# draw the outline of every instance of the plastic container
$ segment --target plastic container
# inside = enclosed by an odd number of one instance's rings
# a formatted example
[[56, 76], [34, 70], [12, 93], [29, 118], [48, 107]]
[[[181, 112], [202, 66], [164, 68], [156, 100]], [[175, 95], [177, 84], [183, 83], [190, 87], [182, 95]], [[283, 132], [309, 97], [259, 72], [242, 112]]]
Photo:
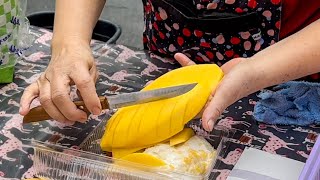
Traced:
[[299, 180], [320, 180], [320, 138], [318, 137], [316, 142], [307, 161], [301, 174], [299, 178]]
[[[93, 31], [92, 38], [93, 39], [108, 43], [109, 44], [115, 44], [117, 40], [121, 34], [121, 27], [109, 21], [105, 20], [98, 20], [98, 21]], [[53, 30], [54, 22], [54, 12], [48, 11], [44, 11], [42, 12], [37, 12], [30, 14], [27, 16], [29, 20], [31, 25], [48, 29]]]
[[[143, 165], [115, 159], [102, 152], [100, 148], [100, 140], [104, 132], [106, 123], [108, 118], [106, 118], [95, 128], [80, 146], [80, 150], [68, 148], [52, 144], [48, 144], [39, 142], [32, 142], [31, 146], [34, 148], [34, 165], [37, 177], [52, 179], [71, 179], [75, 180], [80, 179], [208, 179], [212, 169], [216, 164], [217, 156], [212, 160], [205, 174], [199, 176], [195, 175], [187, 174], [176, 171], [171, 171], [158, 168], [150, 167]], [[217, 152], [217, 155], [223, 155], [226, 148], [226, 137], [230, 137], [233, 136], [234, 132], [218, 126], [209, 134], [205, 133], [202, 129], [198, 128], [199, 121], [189, 123], [188, 126], [194, 129], [197, 135], [204, 136]]]

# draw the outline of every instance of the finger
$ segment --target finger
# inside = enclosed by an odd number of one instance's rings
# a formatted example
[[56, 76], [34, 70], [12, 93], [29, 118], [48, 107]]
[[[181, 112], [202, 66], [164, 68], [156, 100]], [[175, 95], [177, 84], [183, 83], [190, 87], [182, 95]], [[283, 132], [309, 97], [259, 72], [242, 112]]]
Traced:
[[[92, 79], [94, 79], [95, 84], [96, 83], [99, 77], [99, 74], [95, 65], [90, 69], [90, 71], [89, 72]], [[83, 100], [83, 99], [79, 90], [78, 88], [76, 92], [77, 93], [79, 100]]]
[[71, 74], [70, 78], [71, 77], [75, 83], [87, 108], [91, 113], [95, 115], [99, 115], [101, 112], [101, 106], [98, 95], [97, 96], [94, 79], [91, 76], [88, 70], [84, 67], [77, 67], [79, 68], [77, 74]]
[[195, 65], [196, 64], [185, 55], [181, 53], [176, 53], [174, 56], [174, 58], [178, 61], [180, 65], [184, 67], [185, 66]]
[[216, 121], [220, 116], [226, 107], [222, 105], [221, 106], [221, 102], [213, 102], [216, 100], [214, 100], [209, 103], [209, 104], [205, 109], [202, 116], [202, 124], [204, 129], [208, 131], [212, 131], [213, 128]]
[[69, 97], [70, 87], [69, 82], [70, 82], [68, 77], [56, 75], [51, 81], [51, 86], [50, 84], [51, 92], [51, 97], [54, 104], [59, 110], [63, 115], [65, 117], [69, 120], [74, 121], [85, 122], [87, 119], [87, 114], [83, 111], [77, 108], [77, 107], [71, 99], [70, 95]]
[[38, 80], [38, 86], [40, 91], [39, 95], [39, 99], [42, 106], [49, 115], [55, 120], [66, 124], [71, 125], [75, 122], [69, 121], [68, 120], [68, 119], [62, 115], [62, 114], [54, 104], [52, 101], [51, 96], [50, 84], [48, 80], [43, 77]]
[[200, 114], [199, 112], [195, 118], [196, 119], [197, 119], [201, 118], [205, 109], [207, 108], [213, 97], [213, 94], [215, 93], [211, 93], [205, 105], [200, 112]]
[[33, 100], [37, 97], [38, 97], [39, 93], [39, 88], [36, 82], [28, 86], [24, 91], [20, 101], [20, 106], [19, 113], [23, 116], [25, 116], [30, 110], [30, 106]]
[[229, 89], [232, 89], [232, 87], [227, 85], [221, 84], [217, 88], [215, 92], [212, 92], [212, 98], [205, 109], [202, 116], [202, 124], [205, 130], [210, 131], [212, 131], [214, 125], [217, 120], [222, 114], [225, 109], [235, 101], [234, 97], [236, 97], [234, 93]]
[[95, 65], [90, 69], [90, 75], [93, 80], [94, 78], [94, 82], [96, 83], [99, 77], [99, 74]]
[[[94, 79], [95, 84], [96, 83], [98, 79], [99, 75], [99, 74], [95, 65], [93, 65], [89, 72], [92, 79]], [[76, 92], [79, 99], [79, 100], [83, 100], [83, 99], [79, 90], [78, 88], [76, 91]]]

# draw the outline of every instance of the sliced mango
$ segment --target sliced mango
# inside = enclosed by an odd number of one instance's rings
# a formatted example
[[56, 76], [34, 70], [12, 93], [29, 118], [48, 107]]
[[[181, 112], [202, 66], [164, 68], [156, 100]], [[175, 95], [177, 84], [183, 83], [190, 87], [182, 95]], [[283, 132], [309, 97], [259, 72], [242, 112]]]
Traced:
[[156, 167], [158, 166], [162, 166], [166, 165], [166, 163], [160, 159], [155, 157], [155, 156], [149, 154], [143, 153], [134, 153], [123, 157], [121, 160], [124, 160], [128, 161], [145, 165], [150, 166]]
[[142, 148], [131, 148], [126, 149], [112, 149], [112, 157], [115, 158], [120, 158], [136, 152], [138, 152], [144, 149]]
[[211, 64], [204, 64], [200, 65], [189, 66], [173, 70], [163, 75], [145, 87], [142, 91], [192, 83], [198, 83], [192, 90], [182, 95], [175, 97], [138, 105], [121, 108], [108, 121], [105, 133], [102, 138], [100, 146], [101, 145], [102, 150], [111, 152], [114, 149], [143, 149], [164, 141], [179, 133], [184, 129], [184, 125], [196, 116], [202, 109], [205, 105], [210, 94], [217, 86], [223, 76], [223, 72], [217, 65]]
[[190, 128], [185, 128], [185, 129], [177, 134], [171, 138], [170, 139], [170, 146], [174, 146], [185, 142], [189, 140], [189, 139], [195, 135], [194, 131]]
[[[122, 148], [116, 149], [112, 149], [112, 157], [120, 159], [120, 158], [133, 153], [142, 152], [144, 151], [146, 147], [139, 147], [137, 148], [131, 148], [123, 149], [125, 148], [120, 149]], [[170, 139], [167, 139], [161, 142], [159, 143], [170, 143]], [[155, 143], [154, 145], [156, 145]]]

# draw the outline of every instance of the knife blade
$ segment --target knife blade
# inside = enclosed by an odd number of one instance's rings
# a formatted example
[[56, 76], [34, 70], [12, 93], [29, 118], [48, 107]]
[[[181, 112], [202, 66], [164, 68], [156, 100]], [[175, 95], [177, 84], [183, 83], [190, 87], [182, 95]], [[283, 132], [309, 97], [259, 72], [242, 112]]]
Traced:
[[[133, 92], [131, 93], [125, 93], [117, 95], [107, 96], [103, 96], [99, 97], [102, 109], [117, 109], [123, 107], [135, 105], [150, 102], [166, 99], [178, 96], [186, 93], [193, 89], [198, 83], [190, 83], [192, 84], [187, 84], [175, 86], [161, 88], [153, 90]], [[52, 119], [42, 106], [37, 106], [39, 107], [32, 108], [27, 115], [24, 116], [23, 121], [24, 125], [26, 123], [37, 122], [45, 120]], [[89, 115], [90, 111], [86, 107], [83, 101], [75, 101], [74, 104], [80, 109], [84, 111]]]

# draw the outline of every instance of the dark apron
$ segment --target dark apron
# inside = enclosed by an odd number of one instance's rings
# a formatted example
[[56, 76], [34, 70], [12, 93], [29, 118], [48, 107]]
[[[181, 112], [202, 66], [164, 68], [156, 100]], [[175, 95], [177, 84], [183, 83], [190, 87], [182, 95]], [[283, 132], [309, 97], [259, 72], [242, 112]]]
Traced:
[[257, 52], [279, 41], [279, 32], [281, 21], [281, 10], [282, 4], [281, 0], [261, 0], [257, 2], [256, 0], [143, 0], [145, 28], [143, 35], [144, 47], [159, 55], [171, 57], [178, 52], [182, 52], [190, 58], [198, 63], [215, 63], [220, 66], [229, 60], [238, 57], [249, 57], [253, 55]]

